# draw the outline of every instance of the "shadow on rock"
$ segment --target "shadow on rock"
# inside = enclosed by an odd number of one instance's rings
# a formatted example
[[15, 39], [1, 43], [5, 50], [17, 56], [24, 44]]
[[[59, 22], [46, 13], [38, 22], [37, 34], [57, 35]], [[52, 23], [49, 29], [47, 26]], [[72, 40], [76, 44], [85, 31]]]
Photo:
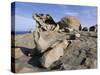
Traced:
[[34, 67], [44, 68], [41, 66], [40, 60], [40, 56], [41, 58], [42, 54], [36, 51], [38, 50], [35, 48], [34, 47], [35, 51], [34, 49], [35, 53], [34, 51], [31, 56], [32, 58], [27, 62], [30, 64]]
[[20, 48], [21, 50], [24, 54], [25, 55], [30, 57], [32, 58], [28, 60], [30, 61], [26, 62], [34, 67], [44, 68], [41, 66], [40, 59], [40, 57], [43, 55], [37, 51], [39, 50], [35, 49], [37, 48], [31, 49], [24, 47], [17, 46], [13, 48]]
[[24, 47], [17, 46], [14, 48], [20, 48], [24, 55], [28, 56], [31, 52], [32, 51], [35, 49], [32, 49]]

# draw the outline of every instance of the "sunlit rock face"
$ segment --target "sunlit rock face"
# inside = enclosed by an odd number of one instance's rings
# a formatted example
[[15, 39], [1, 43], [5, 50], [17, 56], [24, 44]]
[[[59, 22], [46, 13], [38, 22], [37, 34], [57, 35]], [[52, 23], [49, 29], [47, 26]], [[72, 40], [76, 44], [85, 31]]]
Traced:
[[63, 17], [58, 23], [60, 26], [60, 28], [62, 28], [66, 27], [71, 28], [77, 30], [81, 29], [80, 28], [80, 22], [76, 17], [72, 16], [67, 16]]

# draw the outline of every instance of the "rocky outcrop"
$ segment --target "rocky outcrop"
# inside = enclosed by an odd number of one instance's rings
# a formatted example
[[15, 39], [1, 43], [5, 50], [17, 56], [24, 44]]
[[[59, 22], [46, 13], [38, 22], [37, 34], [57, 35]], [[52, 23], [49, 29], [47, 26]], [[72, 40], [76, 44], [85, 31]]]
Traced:
[[[20, 35], [15, 36], [15, 46], [17, 46], [18, 47], [14, 48], [17, 53], [15, 57], [13, 53], [12, 56], [13, 59], [14, 57], [16, 65], [14, 65], [16, 70], [14, 71], [17, 72], [38, 72], [44, 71], [59, 70], [68, 70], [81, 69], [85, 69], [96, 68], [97, 66], [97, 33], [95, 30], [96, 26], [93, 30], [91, 26], [90, 30], [89, 28], [90, 32], [87, 28], [83, 28], [83, 31], [79, 21], [79, 20], [72, 16], [66, 16], [59, 21], [58, 23], [54, 22], [53, 18], [50, 15], [46, 14], [33, 14], [33, 17], [37, 24], [36, 30], [31, 33]], [[12, 52], [14, 53], [13, 50]], [[80, 31], [81, 29], [82, 31]]]
[[[92, 40], [97, 38], [95, 34], [94, 36], [93, 33], [83, 32], [82, 31], [88, 31], [87, 27], [84, 27], [81, 32], [80, 30], [79, 32], [80, 26], [80, 22], [75, 17], [71, 16], [67, 16], [63, 18], [62, 18], [60, 22], [59, 21], [59, 26], [58, 31], [53, 31], [55, 30], [49, 29], [47, 27], [47, 31], [46, 29], [41, 31], [35, 31], [33, 37], [34, 35], [34, 39], [36, 46], [36, 47], [39, 53], [43, 55], [39, 58], [41, 59], [40, 61], [42, 66], [46, 68], [50, 68], [55, 62], [59, 61], [62, 61], [62, 62], [64, 66], [62, 67], [65, 69], [75, 69], [81, 67], [81, 64], [85, 64], [85, 60], [87, 60], [87, 55], [86, 51], [91, 49], [96, 48], [96, 43], [94, 42], [97, 42]], [[43, 27], [50, 25], [51, 25], [51, 28], [53, 24], [54, 25], [56, 29], [57, 25], [58, 24], [54, 23], [53, 19], [50, 21], [53, 21], [52, 24], [45, 22], [46, 19], [51, 20], [47, 18], [45, 18], [47, 16], [51, 17], [49, 16], [51, 15], [40, 15], [39, 13], [39, 17], [41, 17], [43, 18], [40, 18], [44, 20], [37, 21], [41, 23], [38, 24]], [[73, 52], [78, 53], [76, 57]], [[63, 59], [61, 60], [60, 59], [60, 57], [63, 57]], [[42, 29], [41, 27], [39, 28], [39, 27], [36, 29]], [[89, 58], [91, 62], [93, 60]], [[69, 53], [67, 55], [67, 52], [71, 52]], [[94, 54], [93, 57], [96, 57]], [[95, 44], [95, 46], [91, 46], [93, 45]], [[43, 17], [42, 17], [42, 16], [45, 16], [45, 17]], [[70, 61], [67, 61], [68, 59]], [[70, 68], [67, 67], [70, 66]], [[85, 48], [86, 50], [83, 49]], [[90, 37], [90, 41], [89, 39]], [[55, 65], [57, 65], [56, 63]], [[43, 24], [44, 23], [46, 24]], [[88, 41], [85, 41], [86, 40]], [[67, 60], [66, 59], [67, 57]]]
[[[81, 32], [80, 36], [81, 34], [81, 37], [79, 39], [71, 41], [71, 42], [68, 48], [67, 48], [63, 57], [61, 60], [63, 64], [63, 67], [66, 69], [70, 69], [68, 70], [73, 69], [81, 69], [86, 68], [84, 69], [91, 68], [96, 68], [97, 64], [97, 60], [96, 62], [97, 58], [97, 44], [96, 37], [94, 37], [90, 36], [87, 32]], [[91, 33], [94, 34], [96, 33]]]
[[[96, 40], [97, 36], [94, 31], [94, 34], [93, 32], [89, 33], [91, 32], [79, 32], [81, 33], [76, 35], [79, 36], [74, 39], [72, 38], [68, 39], [68, 44], [66, 40], [67, 45], [64, 46], [66, 47], [63, 47], [64, 45], [61, 45], [65, 43], [57, 43], [60, 41], [57, 41], [53, 44], [51, 46], [47, 46], [49, 47], [44, 51], [43, 50], [43, 54], [41, 58], [41, 62], [42, 66], [46, 68], [50, 68], [52, 65], [57, 66], [57, 64], [53, 64], [58, 61], [63, 61], [58, 64], [61, 64], [62, 63], [61, 67], [62, 65], [64, 69], [76, 69], [81, 68], [79, 69], [84, 68], [95, 68], [96, 66], [94, 65], [96, 65], [95, 61], [96, 62], [95, 60], [97, 60], [97, 55], [96, 57], [97, 52], [96, 47], [97, 49], [97, 43], [96, 43], [97, 41]], [[60, 56], [64, 57], [62, 58], [64, 59], [60, 59]], [[84, 65], [88, 62], [90, 64], [86, 65]], [[55, 45], [54, 47], [52, 46]], [[70, 35], [72, 35], [71, 33]], [[66, 48], [64, 49], [62, 48]], [[92, 61], [93, 63], [91, 63]], [[95, 64], [93, 64], [94, 62]]]
[[80, 23], [80, 22], [76, 17], [72, 16], [66, 16], [62, 18], [58, 23], [59, 24], [61, 29], [67, 27], [72, 29], [79, 30], [81, 29], [80, 26], [81, 28]]

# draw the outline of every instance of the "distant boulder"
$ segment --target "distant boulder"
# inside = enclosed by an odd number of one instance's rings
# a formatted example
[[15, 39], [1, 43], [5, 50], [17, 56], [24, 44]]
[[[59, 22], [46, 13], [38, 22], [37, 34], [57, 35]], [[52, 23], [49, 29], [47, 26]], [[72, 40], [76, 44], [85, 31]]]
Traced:
[[88, 28], [87, 27], [83, 27], [82, 31], [88, 31]]
[[81, 32], [82, 29], [82, 25], [80, 24], [79, 29]]
[[80, 27], [80, 22], [76, 17], [72, 16], [66, 16], [62, 18], [58, 23], [61, 29], [65, 27], [72, 28], [72, 29], [79, 30], [81, 26]]
[[89, 30], [90, 31], [98, 32], [97, 31], [97, 24], [95, 25], [90, 27]]

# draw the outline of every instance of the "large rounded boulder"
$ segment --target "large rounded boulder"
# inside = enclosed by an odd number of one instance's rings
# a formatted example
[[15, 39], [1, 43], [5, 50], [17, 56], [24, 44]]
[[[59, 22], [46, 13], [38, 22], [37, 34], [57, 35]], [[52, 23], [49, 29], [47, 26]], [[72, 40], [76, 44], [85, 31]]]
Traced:
[[76, 17], [72, 16], [66, 16], [62, 18], [58, 23], [59, 24], [61, 29], [67, 27], [77, 30], [81, 29], [80, 28], [80, 24], [81, 26], [80, 22]]

